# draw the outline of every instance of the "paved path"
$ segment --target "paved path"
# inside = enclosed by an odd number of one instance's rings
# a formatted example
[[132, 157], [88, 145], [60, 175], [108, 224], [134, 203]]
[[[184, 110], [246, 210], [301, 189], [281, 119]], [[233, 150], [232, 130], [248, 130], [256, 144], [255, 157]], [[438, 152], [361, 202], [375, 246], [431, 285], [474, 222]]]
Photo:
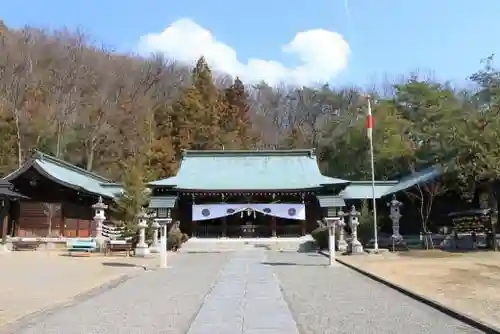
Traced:
[[[26, 320], [9, 329], [6, 333], [66, 334], [107, 333], [225, 334], [272, 334], [387, 333], [421, 334], [426, 333], [481, 333], [472, 328], [340, 265], [334, 268], [326, 267], [327, 259], [316, 254], [265, 252], [261, 249], [236, 253], [182, 254], [175, 256], [171, 262], [172, 268], [166, 271], [147, 271], [117, 287], [90, 298], [77, 300], [74, 305]], [[276, 276], [284, 293], [280, 291]]]
[[263, 334], [267, 333], [280, 334], [298, 334], [295, 322], [283, 297], [278, 283], [270, 267], [261, 264], [265, 259], [265, 252], [261, 250], [252, 250], [244, 252], [237, 253], [229, 262], [219, 276], [216, 284], [207, 298], [191, 327], [188, 334]]
[[416, 301], [392, 289], [370, 279], [339, 264], [332, 268], [325, 266], [329, 260], [322, 255], [309, 253], [276, 253], [268, 253], [269, 265], [273, 267], [279, 279], [287, 301], [294, 315], [301, 333], [314, 334], [346, 333], [353, 334], [393, 334], [412, 334], [437, 333], [441, 334], [472, 333], [482, 333], [426, 305]]

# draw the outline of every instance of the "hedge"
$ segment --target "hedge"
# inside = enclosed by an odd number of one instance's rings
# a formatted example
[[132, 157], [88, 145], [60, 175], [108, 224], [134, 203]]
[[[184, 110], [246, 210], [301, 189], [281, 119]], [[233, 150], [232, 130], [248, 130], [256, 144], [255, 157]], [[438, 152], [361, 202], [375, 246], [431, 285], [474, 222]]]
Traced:
[[320, 250], [324, 250], [328, 249], [329, 245], [328, 244], [329, 234], [328, 227], [319, 227], [317, 228], [311, 232], [311, 236], [312, 236], [316, 244], [319, 248]]

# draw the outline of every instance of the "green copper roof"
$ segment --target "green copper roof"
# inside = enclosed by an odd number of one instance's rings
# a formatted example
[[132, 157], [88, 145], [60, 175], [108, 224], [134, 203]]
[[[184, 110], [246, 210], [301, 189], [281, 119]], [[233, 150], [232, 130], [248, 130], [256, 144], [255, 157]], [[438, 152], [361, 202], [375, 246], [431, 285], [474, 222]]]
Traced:
[[121, 186], [103, 177], [80, 168], [41, 152], [36, 151], [29, 160], [24, 163], [21, 167], [3, 178], [8, 181], [13, 181], [29, 169], [32, 168], [36, 169], [39, 173], [55, 182], [67, 187], [93, 194], [102, 196], [112, 198], [119, 194], [122, 190]]
[[332, 195], [318, 195], [317, 198], [321, 208], [330, 207], [341, 207], [339, 208], [346, 206], [344, 199], [338, 196]]
[[408, 175], [399, 180], [399, 183], [388, 189], [385, 195], [391, 194], [406, 190], [415, 186], [427, 183], [441, 176], [445, 172], [442, 168], [438, 166], [433, 166], [416, 172]]
[[177, 200], [177, 196], [152, 196], [149, 203], [149, 208], [153, 209], [164, 208], [168, 209], [170, 208], [174, 208]]
[[[404, 177], [397, 181], [375, 181], [375, 197], [380, 198], [392, 194], [407, 190], [417, 185], [424, 184], [433, 180], [440, 176], [444, 173], [444, 170], [438, 166], [433, 166], [411, 174]], [[341, 197], [345, 199], [372, 199], [372, 188], [371, 181], [354, 181], [346, 187], [339, 195]]]
[[[354, 181], [344, 189], [339, 195], [341, 198], [348, 199], [371, 199], [373, 195], [372, 185], [372, 181]], [[375, 181], [375, 198], [380, 198], [388, 194], [388, 191], [397, 185], [399, 181]]]
[[227, 150], [213, 151], [206, 151], [185, 151], [179, 170], [176, 176], [152, 182], [148, 185], [155, 187], [169, 187], [186, 190], [228, 191], [233, 190], [296, 190], [318, 188], [325, 185], [348, 184], [349, 181], [323, 176], [318, 167], [314, 150], [273, 150], [251, 151], [231, 151]]

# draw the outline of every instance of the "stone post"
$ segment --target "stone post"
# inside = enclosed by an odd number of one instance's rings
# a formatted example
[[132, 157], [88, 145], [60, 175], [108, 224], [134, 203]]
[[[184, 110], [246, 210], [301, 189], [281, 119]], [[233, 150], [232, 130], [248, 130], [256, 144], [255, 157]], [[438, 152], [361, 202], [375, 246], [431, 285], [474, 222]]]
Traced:
[[352, 238], [350, 247], [351, 253], [355, 254], [359, 254], [364, 253], [363, 247], [357, 237], [357, 228], [359, 225], [359, 219], [360, 213], [356, 210], [354, 205], [353, 205], [349, 213], [350, 217], [350, 222], [352, 233]]
[[103, 224], [106, 218], [105, 215], [105, 211], [108, 207], [107, 205], [103, 203], [103, 200], [101, 196], [99, 196], [98, 202], [91, 206], [94, 210], [94, 215], [93, 219], [96, 224], [96, 235], [95, 239], [97, 245], [100, 250], [103, 249], [105, 240], [102, 234], [103, 226]]
[[400, 212], [400, 208], [403, 204], [399, 201], [397, 200], [395, 195], [394, 195], [392, 200], [388, 203], [387, 204], [390, 209], [390, 214], [389, 216], [392, 221], [392, 238], [396, 241], [401, 241], [403, 238], [401, 234], [400, 233], [400, 225], [399, 223], [402, 216]]
[[138, 242], [135, 249], [135, 255], [139, 257], [144, 257], [148, 255], [149, 255], [149, 249], [145, 239], [145, 230], [147, 227], [147, 219], [148, 217], [146, 213], [142, 210], [138, 215], [137, 217], [138, 221], [139, 237]]
[[151, 253], [160, 253], [160, 248], [158, 234], [160, 228], [160, 224], [158, 223], [157, 219], [154, 219], [154, 220], [151, 227], [152, 227], [152, 231], [153, 237], [152, 244], [149, 248]]
[[346, 252], [348, 247], [347, 243], [345, 239], [344, 231], [345, 221], [345, 215], [341, 208], [338, 214], [340, 219], [338, 221], [339, 231], [338, 250], [341, 252]]
[[335, 257], [336, 253], [335, 240], [335, 235], [336, 219], [332, 218], [326, 218], [328, 229], [328, 236], [329, 256], [329, 265], [332, 266], [336, 264]]
[[167, 268], [168, 263], [167, 256], [167, 226], [170, 221], [171, 223], [171, 219], [170, 219], [166, 221], [162, 221], [160, 225], [161, 232], [160, 237], [160, 268]]

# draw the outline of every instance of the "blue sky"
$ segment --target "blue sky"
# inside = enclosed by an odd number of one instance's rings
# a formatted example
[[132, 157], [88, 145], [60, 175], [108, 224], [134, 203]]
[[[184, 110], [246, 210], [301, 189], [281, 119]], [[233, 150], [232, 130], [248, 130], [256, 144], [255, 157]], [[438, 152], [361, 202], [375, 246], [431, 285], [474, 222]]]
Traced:
[[460, 81], [479, 68], [481, 59], [500, 50], [500, 45], [494, 42], [500, 30], [497, 16], [500, 9], [500, 1], [488, 0], [348, 0], [348, 11], [343, 0], [315, 0], [295, 2], [282, 0], [254, 0], [250, 2], [240, 2], [224, 0], [212, 0], [208, 2], [197, 0], [146, 0], [138, 1], [128, 0], [44, 1], [26, 0], [21, 2], [11, 1], [3, 3], [1, 17], [9, 27], [20, 27], [26, 24], [55, 28], [63, 26], [84, 28], [99, 40], [120, 50], [135, 50], [141, 36], [163, 30], [170, 24], [181, 18], [188, 18], [209, 31], [220, 41], [235, 49], [239, 60], [244, 62], [249, 58], [273, 59], [290, 66], [299, 63], [291, 55], [281, 53], [281, 47], [291, 41], [297, 32], [320, 28], [341, 33], [351, 48], [347, 68], [331, 81], [338, 84], [367, 84], [387, 74], [393, 76], [407, 73], [414, 69], [433, 70], [439, 78]]

